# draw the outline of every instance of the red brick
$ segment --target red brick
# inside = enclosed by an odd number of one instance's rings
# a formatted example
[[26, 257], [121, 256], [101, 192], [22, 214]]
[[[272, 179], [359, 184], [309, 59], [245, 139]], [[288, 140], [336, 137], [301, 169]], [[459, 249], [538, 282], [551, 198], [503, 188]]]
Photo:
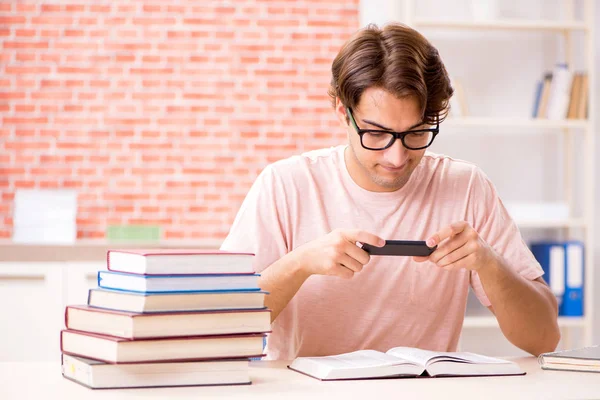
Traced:
[[98, 22], [97, 18], [94, 18], [80, 17], [78, 21], [78, 25], [82, 26], [97, 25], [98, 23]]
[[44, 62], [59, 63], [61, 60], [61, 55], [59, 54], [41, 54], [39, 55], [40, 61]]
[[9, 74], [16, 74], [20, 75], [27, 74], [35, 74], [42, 75], [50, 73], [50, 67], [42, 66], [31, 67], [19, 66], [5, 66], [5, 72]]
[[88, 9], [92, 12], [104, 13], [108, 13], [110, 11], [111, 7], [110, 5], [91, 5]]
[[4, 124], [12, 124], [16, 125], [27, 124], [44, 124], [48, 122], [48, 121], [47, 117], [37, 117], [33, 118], [17, 117], [5, 117], [3, 118]]
[[23, 92], [0, 92], [0, 100], [7, 100], [24, 99], [25, 97], [25, 93]]
[[0, 16], [0, 26], [4, 26], [14, 24], [23, 24], [27, 21], [26, 20], [25, 16], [17, 15], [9, 16], [4, 15]]
[[36, 107], [35, 105], [15, 105], [15, 111], [24, 113], [27, 112], [34, 112]]
[[73, 95], [71, 92], [39, 92], [35, 93], [31, 93], [31, 98], [34, 100], [41, 99], [60, 100], [64, 100], [71, 99]]
[[85, 7], [84, 5], [76, 4], [65, 5], [65, 10], [68, 12], [73, 12], [77, 13], [85, 11]]
[[16, 29], [15, 32], [15, 36], [20, 38], [23, 37], [32, 37], [36, 36], [36, 31], [33, 29]]
[[153, 25], [164, 25], [168, 26], [171, 25], [175, 25], [177, 19], [168, 17], [164, 18], [156, 17], [158, 18], [136, 18], [134, 17], [131, 22], [135, 25], [140, 25], [144, 26]]
[[52, 16], [36, 16], [31, 18], [31, 23], [35, 25], [55, 25], [53, 26], [62, 25], [71, 25], [73, 22], [73, 17], [66, 17], [60, 16], [62, 17]]
[[128, 71], [133, 74], [143, 75], [162, 74], [172, 74], [173, 72], [173, 68], [132, 68]]

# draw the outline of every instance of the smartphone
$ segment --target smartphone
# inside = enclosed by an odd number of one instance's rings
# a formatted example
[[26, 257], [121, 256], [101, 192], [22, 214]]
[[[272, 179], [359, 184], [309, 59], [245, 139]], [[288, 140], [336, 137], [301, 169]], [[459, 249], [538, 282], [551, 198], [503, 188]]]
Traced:
[[425, 241], [392, 240], [386, 240], [385, 246], [381, 247], [372, 246], [366, 243], [363, 244], [362, 249], [371, 255], [384, 256], [428, 256], [437, 249], [437, 245], [431, 248], [427, 246]]

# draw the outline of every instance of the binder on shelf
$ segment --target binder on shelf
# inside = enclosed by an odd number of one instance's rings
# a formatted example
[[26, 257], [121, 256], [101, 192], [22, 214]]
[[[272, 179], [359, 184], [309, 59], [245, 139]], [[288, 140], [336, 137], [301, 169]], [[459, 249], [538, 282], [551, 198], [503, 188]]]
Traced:
[[544, 242], [532, 243], [530, 246], [532, 252], [544, 271], [546, 280], [557, 299], [559, 306], [559, 316], [583, 316], [583, 293], [584, 271], [584, 258], [583, 243], [579, 241], [568, 241], [566, 242]]
[[566, 271], [564, 248], [561, 244], [557, 243], [539, 242], [541, 243], [535, 243], [530, 246], [532, 253], [540, 264], [544, 272], [545, 279], [554, 295], [556, 296], [560, 310], [562, 306], [565, 289], [565, 269]]
[[583, 300], [584, 264], [584, 254], [583, 243], [577, 242], [570, 242], [566, 244], [566, 263], [567, 267], [565, 291], [564, 294], [562, 315], [567, 316], [583, 316]]

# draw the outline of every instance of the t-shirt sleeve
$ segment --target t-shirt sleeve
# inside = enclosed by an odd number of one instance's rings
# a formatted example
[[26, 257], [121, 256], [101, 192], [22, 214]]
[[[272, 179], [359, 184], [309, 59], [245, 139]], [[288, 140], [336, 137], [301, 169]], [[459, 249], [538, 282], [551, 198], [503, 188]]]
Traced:
[[[494, 186], [484, 173], [476, 167], [472, 178], [470, 194], [470, 207], [473, 220], [473, 227], [484, 240], [499, 254], [503, 257], [507, 264], [525, 278], [533, 280], [543, 275], [543, 270], [523, 240], [517, 225], [511, 218], [499, 197]], [[470, 282], [475, 294], [481, 303], [487, 307], [491, 305], [476, 271], [471, 271]]]
[[228, 234], [221, 246], [221, 250], [240, 252], [249, 252], [255, 254], [253, 265], [255, 272], [259, 273], [269, 266], [288, 252], [285, 231], [285, 207], [284, 194], [279, 181], [276, 176], [273, 166], [267, 166], [259, 175], [246, 196], [236, 216]]

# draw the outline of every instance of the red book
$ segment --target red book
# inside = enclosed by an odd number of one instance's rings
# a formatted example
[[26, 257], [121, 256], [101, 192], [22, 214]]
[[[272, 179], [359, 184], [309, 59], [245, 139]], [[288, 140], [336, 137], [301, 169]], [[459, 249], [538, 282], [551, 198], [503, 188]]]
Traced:
[[262, 333], [270, 331], [270, 310], [266, 309], [244, 310], [232, 310], [181, 312], [161, 312], [146, 314], [131, 312], [102, 309], [86, 306], [67, 306], [65, 312], [65, 325], [69, 329], [130, 339], [212, 335], [231, 334]]
[[114, 364], [119, 363], [139, 363], [146, 362], [206, 360], [223, 359], [234, 359], [256, 357], [262, 357], [264, 334], [232, 335], [168, 338], [160, 338], [133, 340], [70, 330], [62, 330], [61, 335], [61, 351], [66, 354], [88, 358]]
[[252, 265], [254, 254], [250, 253], [240, 253], [217, 250], [183, 249], [112, 249], [107, 252], [107, 266], [109, 270], [114, 271], [148, 275], [181, 275], [204, 274], [250, 274], [254, 272]]

